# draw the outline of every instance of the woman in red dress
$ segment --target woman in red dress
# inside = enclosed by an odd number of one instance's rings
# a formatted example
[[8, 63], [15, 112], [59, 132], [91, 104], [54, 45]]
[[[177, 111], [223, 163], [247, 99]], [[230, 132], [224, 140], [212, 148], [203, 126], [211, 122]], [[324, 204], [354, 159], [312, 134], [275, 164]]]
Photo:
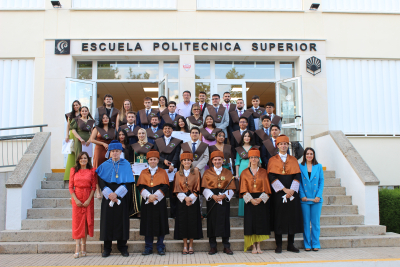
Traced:
[[[69, 189], [72, 199], [71, 203], [72, 205], [72, 238], [76, 240], [76, 250], [73, 258], [77, 258], [86, 256], [86, 243], [87, 235], [93, 237], [94, 227], [94, 203], [93, 198], [96, 188], [95, 168], [92, 168], [87, 152], [81, 152], [76, 159], [76, 165], [71, 169], [70, 174]], [[80, 245], [82, 245], [82, 249], [80, 251]]]

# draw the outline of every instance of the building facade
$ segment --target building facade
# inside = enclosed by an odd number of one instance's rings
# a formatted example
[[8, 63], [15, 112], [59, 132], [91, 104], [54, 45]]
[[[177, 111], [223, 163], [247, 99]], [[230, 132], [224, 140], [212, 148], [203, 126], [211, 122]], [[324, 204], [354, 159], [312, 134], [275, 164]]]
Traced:
[[[304, 0], [235, 0], [147, 0], [119, 1], [61, 0], [61, 8], [54, 8], [49, 1], [37, 0], [0, 1], [0, 74], [1, 116], [0, 127], [47, 124], [52, 134], [52, 169], [63, 169], [65, 160], [61, 152], [62, 141], [67, 133], [64, 114], [70, 111], [72, 101], [78, 99], [94, 113], [95, 107], [101, 105], [105, 93], [113, 94], [116, 108], [121, 108], [124, 99], [131, 99], [135, 110], [142, 109], [144, 96], [151, 96], [156, 107], [158, 95], [167, 95], [169, 100], [182, 101], [182, 91], [190, 90], [194, 102], [199, 91], [205, 91], [209, 94], [231, 91], [233, 101], [242, 97], [249, 108], [252, 95], [260, 95], [262, 106], [267, 102], [275, 103], [277, 113], [283, 117], [283, 132], [306, 146], [311, 145], [311, 136], [330, 130], [343, 131], [381, 181], [382, 186], [400, 186], [400, 175], [396, 171], [397, 153], [400, 149], [400, 37], [396, 34], [400, 29], [400, 2], [388, 0], [352, 1], [324, 0], [317, 10], [309, 10], [314, 1]], [[8, 131], [13, 135], [21, 131]]]

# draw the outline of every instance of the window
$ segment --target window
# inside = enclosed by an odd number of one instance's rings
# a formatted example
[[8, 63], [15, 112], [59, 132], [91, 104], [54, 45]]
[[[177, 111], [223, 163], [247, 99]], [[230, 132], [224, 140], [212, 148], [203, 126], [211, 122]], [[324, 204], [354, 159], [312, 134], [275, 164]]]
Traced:
[[[210, 66], [210, 62], [208, 61], [196, 61], [195, 64], [195, 79], [210, 79], [210, 75], [211, 71]], [[196, 94], [197, 96], [197, 93]]]
[[198, 96], [200, 92], [205, 92], [206, 94], [206, 102], [210, 103], [210, 82], [195, 82], [195, 102], [199, 102]]
[[77, 78], [80, 79], [92, 79], [92, 61], [79, 61], [81, 62], [77, 62]]
[[295, 77], [295, 73], [294, 64], [293, 62], [280, 62], [280, 78], [281, 80]]
[[179, 103], [179, 83], [175, 82], [168, 82], [168, 87], [169, 97], [168, 101], [174, 101], [178, 103]]
[[178, 79], [179, 77], [179, 67], [178, 62], [172, 61], [165, 61], [164, 64], [164, 75], [168, 74], [168, 79]]
[[235, 62], [227, 61], [216, 61], [215, 64], [215, 75], [216, 79], [275, 79], [275, 62], [253, 62], [239, 61]]
[[159, 65], [157, 61], [151, 62], [124, 61], [112, 62], [102, 61], [98, 61], [98, 73], [97, 78], [100, 79], [159, 79]]

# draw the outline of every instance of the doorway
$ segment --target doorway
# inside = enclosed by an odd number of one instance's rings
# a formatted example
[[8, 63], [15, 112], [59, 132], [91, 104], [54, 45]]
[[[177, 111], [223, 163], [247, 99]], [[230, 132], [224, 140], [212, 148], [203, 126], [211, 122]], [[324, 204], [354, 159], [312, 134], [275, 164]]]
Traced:
[[123, 101], [128, 98], [132, 103], [132, 109], [136, 112], [144, 108], [143, 103], [143, 99], [146, 97], [151, 97], [153, 101], [152, 107], [158, 108], [158, 96], [159, 88], [158, 83], [140, 82], [135, 82], [131, 83], [127, 82], [97, 82], [97, 107], [103, 105], [103, 99], [105, 94], [109, 94], [113, 96], [114, 104], [116, 108], [121, 110], [123, 106]]
[[276, 84], [273, 82], [246, 82], [246, 107], [251, 109], [252, 105], [252, 97], [257, 94], [260, 98], [260, 106], [265, 108], [266, 103], [270, 102], [274, 103], [276, 108], [276, 95], [275, 90]]

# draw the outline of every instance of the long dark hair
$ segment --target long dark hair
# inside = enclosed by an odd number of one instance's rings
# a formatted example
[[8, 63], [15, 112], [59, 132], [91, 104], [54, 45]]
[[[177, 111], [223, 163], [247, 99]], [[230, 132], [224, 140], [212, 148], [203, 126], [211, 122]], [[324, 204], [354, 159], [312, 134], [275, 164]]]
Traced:
[[251, 131], [247, 130], [245, 130], [242, 135], [240, 143], [241, 146], [245, 145], [244, 144], [244, 138], [247, 133], [249, 134], [250, 140], [249, 144], [252, 146], [256, 145], [255, 144], [255, 140], [254, 136]]
[[[71, 111], [72, 109], [71, 113], [71, 117], [70, 118], [72, 119], [76, 117], [74, 108], [74, 104], [76, 103], [80, 104], [79, 105], [81, 109], [81, 104], [79, 100], [74, 100], [72, 104]], [[79, 108], [79, 112], [80, 114], [80, 110]]]
[[168, 107], [168, 101], [166, 97], [164, 96], [160, 96], [158, 99], [160, 100], [162, 97], [165, 101], [165, 107]]
[[179, 125], [180, 120], [181, 120], [183, 121], [185, 125], [184, 126], [184, 131], [185, 133], [189, 133], [189, 131], [186, 119], [185, 119], [182, 117], [180, 117], [177, 122], [177, 129], [178, 127], [180, 132], [181, 131], [181, 127]]
[[204, 122], [203, 127], [206, 128], [207, 126], [206, 121], [208, 117], [212, 118], [213, 121], [212, 126], [214, 128], [216, 128], [215, 122], [214, 118], [210, 115], [207, 115], [205, 119], [204, 118]]
[[118, 140], [116, 141], [121, 142], [119, 138], [119, 134], [121, 131], [124, 135], [124, 139], [123, 143], [126, 147], [128, 144], [128, 138], [127, 134], [124, 130], [120, 129], [117, 131], [117, 134], [115, 140]]
[[306, 148], [305, 149], [303, 155], [303, 159], [301, 164], [302, 164], [304, 167], [307, 161], [306, 156], [306, 155], [309, 150], [311, 150], [312, 151], [314, 156], [313, 155], [312, 165], [317, 165], [318, 163], [316, 159], [316, 157], [315, 150], [313, 148], [309, 147], [308, 147]]
[[104, 126], [103, 121], [104, 116], [106, 116], [109, 120], [108, 126], [109, 130], [111, 128], [113, 128], [112, 125], [111, 119], [109, 118], [107, 114], [102, 114], [104, 115], [100, 118], [99, 123], [99, 125], [97, 125], [101, 128], [104, 128], [105, 124]]
[[73, 168], [75, 169], [75, 173], [77, 173], [81, 168], [81, 163], [80, 165], [79, 161], [83, 155], [87, 155], [86, 156], [88, 160], [88, 162], [86, 166], [87, 169], [92, 169], [92, 167], [91, 162], [89, 156], [87, 152], [80, 152], [78, 156], [75, 161], [75, 166]]
[[[84, 107], [85, 108], [88, 110], [88, 118], [91, 118], [93, 121], [93, 119], [92, 115], [91, 115], [88, 107], [86, 106], [82, 106], [81, 108], [80, 106], [79, 113], [81, 113], [81, 111]], [[82, 115], [81, 116], [82, 118]]]

